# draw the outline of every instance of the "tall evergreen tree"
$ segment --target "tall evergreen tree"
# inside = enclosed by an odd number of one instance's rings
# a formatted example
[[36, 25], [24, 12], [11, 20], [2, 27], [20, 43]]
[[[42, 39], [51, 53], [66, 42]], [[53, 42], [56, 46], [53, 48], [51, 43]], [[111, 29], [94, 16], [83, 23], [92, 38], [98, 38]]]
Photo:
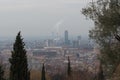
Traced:
[[68, 57], [68, 64], [67, 73], [69, 77], [71, 74], [71, 68], [69, 56]]
[[21, 32], [19, 32], [16, 37], [15, 44], [14, 42], [12, 54], [10, 60], [9, 58], [10, 65], [11, 63], [10, 70], [10, 80], [28, 80], [30, 76], [29, 75], [28, 66], [27, 61], [27, 57], [25, 47], [24, 49], [25, 43], [23, 42], [23, 38], [21, 38]]
[[41, 80], [46, 80], [45, 73], [45, 68], [43, 63], [41, 75]]
[[4, 71], [2, 65], [0, 65], [0, 80], [5, 80], [4, 77]]

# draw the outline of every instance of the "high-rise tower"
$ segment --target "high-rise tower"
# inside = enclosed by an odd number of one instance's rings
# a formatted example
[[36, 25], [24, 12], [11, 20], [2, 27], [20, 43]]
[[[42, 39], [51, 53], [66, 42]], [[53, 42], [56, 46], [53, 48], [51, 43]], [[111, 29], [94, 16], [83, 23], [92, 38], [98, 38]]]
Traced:
[[68, 33], [68, 31], [66, 29], [64, 34], [65, 40], [65, 45], [69, 45]]

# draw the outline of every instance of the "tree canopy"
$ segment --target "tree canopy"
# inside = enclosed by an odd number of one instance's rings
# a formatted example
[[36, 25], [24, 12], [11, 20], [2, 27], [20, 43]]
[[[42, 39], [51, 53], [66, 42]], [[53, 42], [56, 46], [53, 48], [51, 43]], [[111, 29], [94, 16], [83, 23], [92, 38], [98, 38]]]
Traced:
[[115, 39], [115, 35], [119, 35], [120, 33], [120, 1], [118, 0], [97, 0], [95, 1], [91, 0], [93, 1], [88, 4], [90, 5], [85, 8], [83, 8], [82, 13], [83, 14], [88, 18], [94, 21], [95, 27], [89, 31], [89, 35], [91, 39], [93, 39], [98, 45], [99, 43], [99, 47], [101, 52], [100, 60], [101, 58], [102, 63], [105, 67], [106, 68], [104, 72], [106, 72], [106, 76], [107, 75], [113, 74], [116, 68], [120, 62], [120, 46], [119, 42]]

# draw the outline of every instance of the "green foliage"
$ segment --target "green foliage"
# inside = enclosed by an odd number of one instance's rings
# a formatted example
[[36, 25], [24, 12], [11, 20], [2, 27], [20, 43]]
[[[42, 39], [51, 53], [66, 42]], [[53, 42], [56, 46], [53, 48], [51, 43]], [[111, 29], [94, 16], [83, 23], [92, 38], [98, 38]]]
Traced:
[[104, 68], [105, 70], [104, 71], [106, 74], [107, 75], [113, 74], [120, 61], [120, 46], [119, 42], [115, 39], [115, 35], [118, 34], [119, 34], [120, 30], [120, 1], [118, 0], [96, 0], [98, 1], [91, 2], [89, 6], [83, 9], [82, 12], [85, 16], [94, 21], [95, 27], [91, 30], [89, 31], [90, 35], [89, 34], [90, 38], [94, 39], [97, 44], [99, 44], [99, 45], [101, 52], [101, 60], [105, 67]]
[[46, 80], [45, 71], [44, 63], [42, 67], [42, 71], [41, 74], [42, 72], [41, 76], [41, 80]]
[[27, 60], [26, 51], [24, 47], [25, 45], [22, 38], [21, 37], [20, 31], [16, 37], [15, 44], [14, 42], [12, 54], [10, 60], [9, 58], [10, 65], [11, 63], [10, 70], [10, 80], [29, 80], [30, 78], [29, 79], [29, 74]]
[[0, 80], [5, 80], [4, 77], [4, 71], [2, 65], [0, 65]]

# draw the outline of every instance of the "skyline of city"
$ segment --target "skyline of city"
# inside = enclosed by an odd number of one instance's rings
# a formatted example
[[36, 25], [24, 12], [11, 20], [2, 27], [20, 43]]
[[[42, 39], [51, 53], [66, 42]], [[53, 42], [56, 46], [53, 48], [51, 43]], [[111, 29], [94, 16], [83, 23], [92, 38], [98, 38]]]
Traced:
[[[43, 40], [41, 41], [46, 40], [50, 40], [48, 39], [53, 40], [65, 40], [65, 37], [66, 33], [65, 35], [66, 31], [67, 31], [67, 37], [68, 35], [67, 39], [67, 43], [65, 44], [69, 44], [70, 42], [71, 41], [79, 39], [83, 41], [90, 41], [90, 39], [88, 35], [84, 36], [80, 34], [76, 35], [71, 35], [71, 33], [67, 30], [65, 30], [62, 34], [63, 35], [59, 35], [56, 33], [57, 34], [53, 33], [55, 34], [51, 33], [50, 35], [46, 36], [24, 36], [22, 33], [21, 31], [21, 33], [24, 40], [25, 42], [26, 40], [29, 41], [34, 40], [32, 41], [39, 40]], [[6, 36], [8, 37], [5, 36], [1, 37], [0, 35], [1, 40], [0, 38], [0, 41], [10, 41], [10, 42], [15, 40], [15, 36]]]
[[120, 78], [120, 63], [119, 65], [120, 59], [120, 22], [119, 24], [120, 18], [120, 0], [0, 0], [0, 80], [119, 80]]

